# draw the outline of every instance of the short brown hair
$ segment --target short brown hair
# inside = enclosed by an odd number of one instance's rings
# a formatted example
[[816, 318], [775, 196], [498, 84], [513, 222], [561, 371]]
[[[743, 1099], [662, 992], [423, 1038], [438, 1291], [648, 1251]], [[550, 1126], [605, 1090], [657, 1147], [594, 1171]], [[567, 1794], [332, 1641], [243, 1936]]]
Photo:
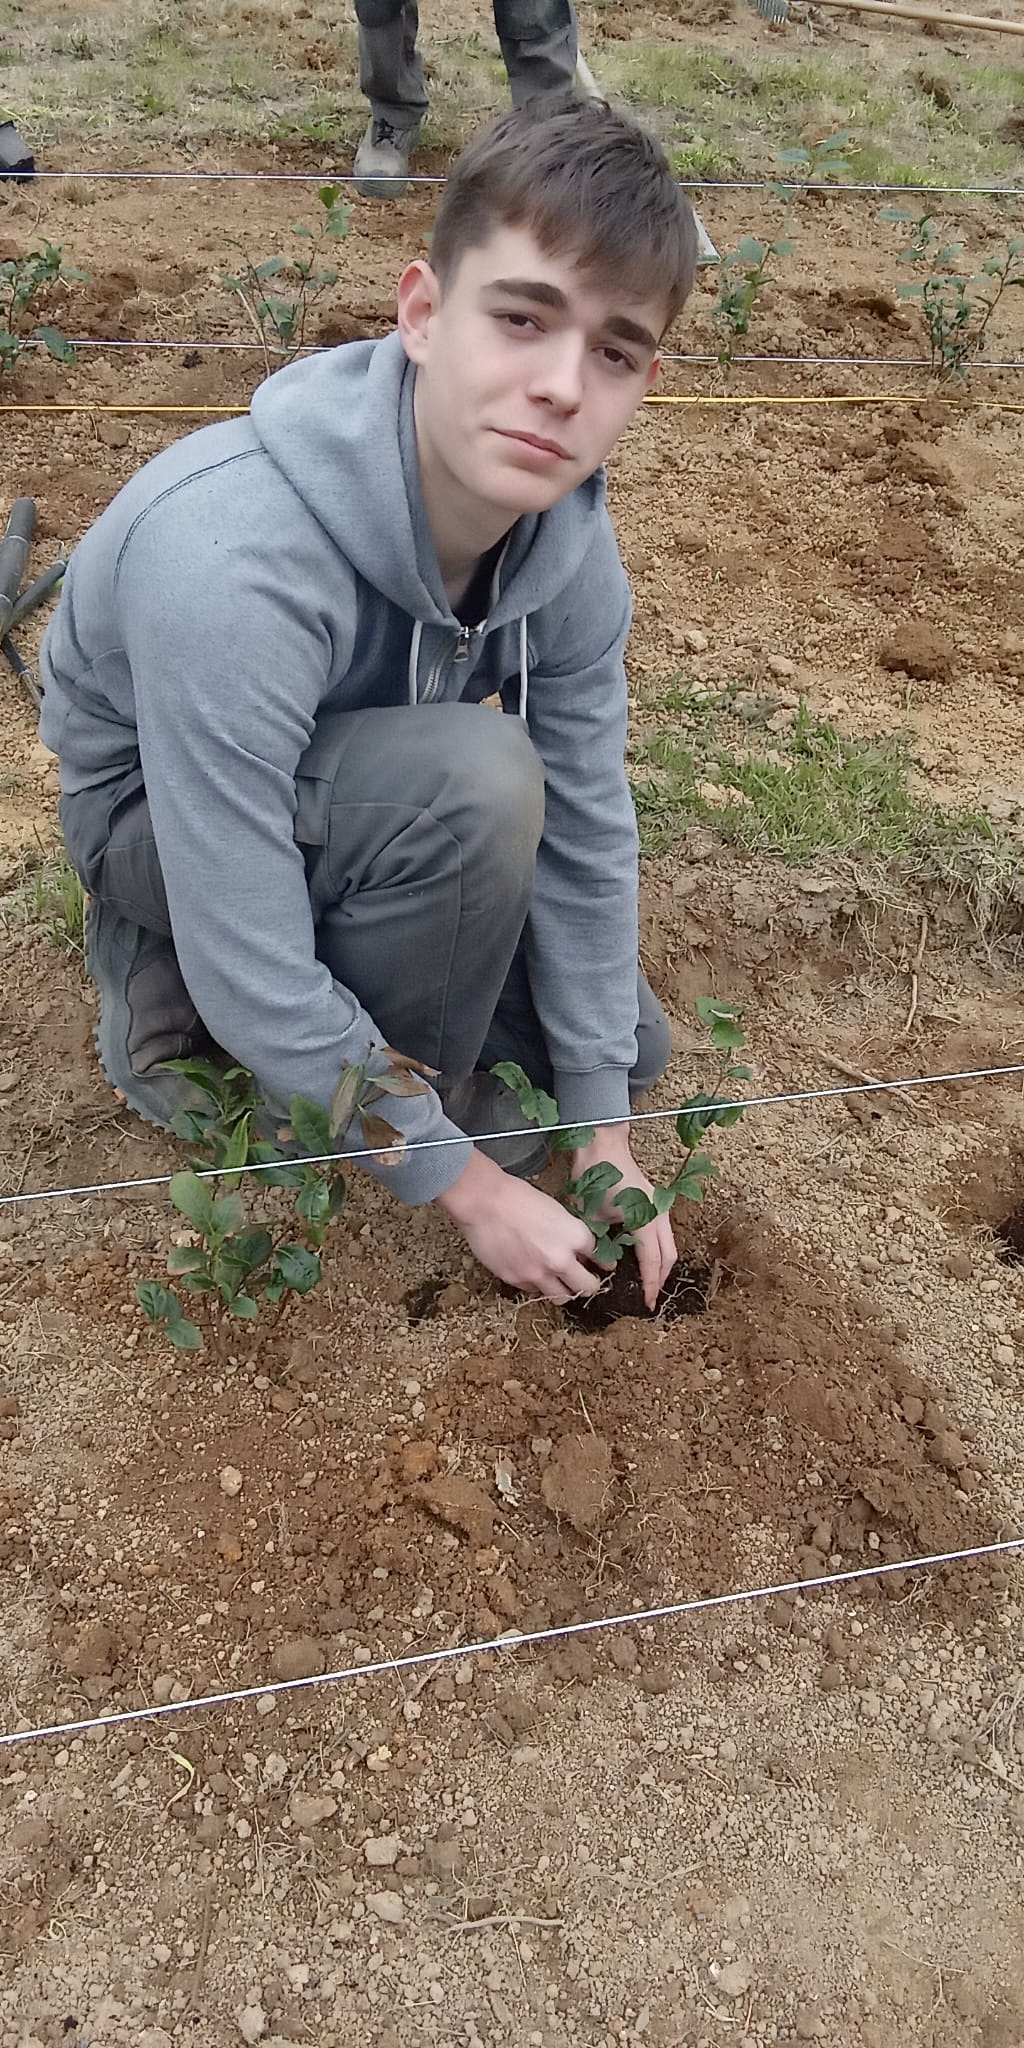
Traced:
[[445, 188], [431, 238], [430, 261], [443, 287], [450, 282], [465, 252], [483, 246], [499, 226], [528, 228], [546, 255], [571, 255], [584, 272], [641, 300], [661, 299], [666, 305], [666, 327], [675, 317], [692, 289], [697, 263], [697, 230], [692, 209], [681, 192], [663, 151], [639, 124], [596, 99], [579, 99], [569, 90], [507, 111], [469, 143], [456, 161]]

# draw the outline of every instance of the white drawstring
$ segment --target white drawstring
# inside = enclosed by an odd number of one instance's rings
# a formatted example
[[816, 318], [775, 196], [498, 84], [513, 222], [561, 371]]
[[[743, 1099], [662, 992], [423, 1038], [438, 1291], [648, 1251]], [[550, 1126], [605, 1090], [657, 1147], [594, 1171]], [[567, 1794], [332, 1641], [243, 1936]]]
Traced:
[[520, 680], [518, 714], [524, 725], [527, 721], [528, 682], [527, 618], [524, 614], [520, 619], [519, 634], [520, 658]]
[[417, 619], [413, 625], [408, 672], [408, 703], [414, 707], [418, 702], [418, 669], [419, 653], [423, 630], [422, 623]]

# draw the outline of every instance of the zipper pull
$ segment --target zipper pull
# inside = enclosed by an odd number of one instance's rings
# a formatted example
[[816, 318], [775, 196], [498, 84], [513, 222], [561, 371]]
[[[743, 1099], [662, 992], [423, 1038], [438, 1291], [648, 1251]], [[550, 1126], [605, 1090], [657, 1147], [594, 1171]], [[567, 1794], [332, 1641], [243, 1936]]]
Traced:
[[472, 629], [468, 626], [463, 625], [460, 628], [456, 644], [454, 659], [456, 663], [462, 663], [468, 660], [470, 652], [471, 636]]

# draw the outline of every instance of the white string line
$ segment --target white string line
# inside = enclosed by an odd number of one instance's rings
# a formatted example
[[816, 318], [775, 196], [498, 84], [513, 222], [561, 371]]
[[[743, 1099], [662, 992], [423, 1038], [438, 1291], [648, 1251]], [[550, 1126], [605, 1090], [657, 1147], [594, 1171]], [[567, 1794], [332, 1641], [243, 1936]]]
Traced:
[[625, 1626], [634, 1627], [744, 1603], [819, 1590], [897, 1573], [935, 1567], [1024, 1549], [1024, 1536], [984, 1545], [838, 1572], [807, 1580], [798, 1579], [522, 1633], [511, 1630], [498, 1637], [340, 1668], [328, 1673], [252, 1686], [184, 1700], [0, 1734], [0, 1749], [55, 1736], [67, 1738], [98, 1728], [109, 1728], [353, 1681], [479, 1655], [522, 1648]]
[[[259, 341], [224, 341], [200, 338], [180, 340], [125, 339], [85, 337], [64, 337], [75, 350], [139, 351], [144, 350], [264, 353]], [[746, 353], [731, 355], [730, 364], [747, 366], [860, 367], [932, 369], [931, 359], [922, 358], [874, 357], [827, 355], [791, 355], [768, 353]], [[660, 361], [708, 365], [719, 364], [720, 357], [712, 352], [660, 351]], [[971, 370], [1024, 371], [1023, 357], [1014, 359], [977, 359], [971, 362]], [[304, 344], [292, 354], [309, 356], [332, 352], [335, 344]], [[29, 339], [23, 346], [45, 352], [45, 342]]]
[[[834, 197], [847, 194], [1024, 197], [1024, 187], [989, 185], [882, 184], [775, 177], [758, 179], [719, 179], [681, 178], [676, 181], [681, 189], [699, 191], [729, 191], [784, 190], [821, 192]], [[79, 180], [155, 182], [159, 181], [311, 184], [354, 185], [355, 173], [290, 173], [188, 170], [183, 171], [65, 170], [36, 169], [25, 182], [41, 180]], [[430, 186], [446, 184], [446, 174], [411, 173], [402, 176], [403, 185]]]
[[[721, 1110], [756, 1108], [847, 1097], [872, 1092], [888, 1092], [1024, 1073], [1024, 1062], [1004, 1066], [906, 1078], [893, 1081], [873, 1081], [744, 1098], [733, 1101], [715, 1098], [714, 1108]], [[281, 1167], [321, 1166], [370, 1159], [380, 1162], [387, 1151], [395, 1151], [394, 1164], [401, 1164], [408, 1155], [467, 1143], [467, 1135], [407, 1141], [400, 1149], [375, 1146], [300, 1157], [282, 1156], [274, 1160], [233, 1167], [197, 1168], [197, 1176], [203, 1180], [275, 1172]], [[0, 1208], [52, 1200], [111, 1194], [131, 1189], [168, 1186], [174, 1175], [167, 1173], [153, 1176], [0, 1195]], [[599, 1129], [671, 1119], [692, 1111], [689, 1103], [666, 1109], [631, 1112], [625, 1116], [589, 1120], [588, 1128]], [[581, 1128], [578, 1121], [475, 1134], [470, 1143], [495, 1143], [520, 1139], [527, 1133], [547, 1137]]]

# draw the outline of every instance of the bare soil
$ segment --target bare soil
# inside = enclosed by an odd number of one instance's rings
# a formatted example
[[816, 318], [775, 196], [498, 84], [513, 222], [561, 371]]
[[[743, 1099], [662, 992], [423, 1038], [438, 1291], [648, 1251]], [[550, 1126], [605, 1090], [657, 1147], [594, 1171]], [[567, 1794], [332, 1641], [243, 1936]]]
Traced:
[[[712, 1276], [704, 1312], [577, 1330], [547, 1306], [504, 1299], [434, 1213], [402, 1212], [357, 1177], [318, 1293], [199, 1359], [170, 1356], [133, 1307], [134, 1281], [161, 1272], [174, 1221], [157, 1184], [180, 1154], [118, 1109], [96, 1069], [82, 962], [12, 918], [0, 986], [0, 1193], [144, 1183], [0, 1210], [0, 1722], [5, 1731], [176, 1702], [489, 1639], [984, 1544], [1021, 1530], [1023, 1279], [994, 1230], [1024, 1196], [1024, 1112], [1017, 1076], [891, 1096], [835, 1095], [755, 1111], [715, 1145], [722, 1172], [707, 1206], [679, 1224], [682, 1257]], [[0, 2048], [318, 2041], [379, 2047], [827, 2042], [846, 2048], [1015, 2048], [1024, 2041], [1024, 1689], [1019, 1568], [1000, 1556], [601, 1631], [0, 1750]], [[759, 351], [882, 358], [885, 366], [666, 367], [664, 391], [723, 402], [646, 409], [612, 467], [615, 517], [637, 596], [630, 671], [639, 697], [664, 679], [781, 681], [851, 733], [913, 727], [932, 794], [1019, 818], [1024, 631], [1020, 415], [994, 404], [954, 402], [902, 363], [921, 338], [893, 297], [892, 233], [851, 195], [801, 209], [798, 251], [763, 312]], [[1010, 940], [981, 940], [959, 901], [879, 902], [856, 872], [803, 872], [729, 854], [697, 830], [645, 874], [644, 964], [677, 1023], [677, 1056], [654, 1106], [679, 1101], [703, 1081], [691, 1000], [706, 989], [743, 1002], [760, 1093], [838, 1088], [851, 1076], [958, 1072], [1024, 1060], [1018, 960]], [[264, 256], [302, 213], [295, 188], [226, 186], [195, 182], [47, 192], [44, 231], [91, 274], [60, 318], [67, 333], [186, 344], [174, 352], [83, 350], [71, 373], [34, 361], [18, 370], [17, 401], [87, 411], [4, 414], [4, 484], [39, 504], [35, 569], [76, 537], [142, 461], [214, 407], [247, 403], [259, 358], [212, 348], [248, 336], [219, 280], [231, 234]], [[384, 210], [358, 203], [317, 340], [385, 332], [396, 273], [429, 229], [430, 194]], [[28, 853], [55, 841], [55, 781], [23, 692], [0, 672], [0, 881], [12, 902]], [[34, 189], [3, 204], [0, 247], [32, 237], [41, 203]], [[742, 195], [718, 195], [712, 226], [727, 245], [751, 221]], [[996, 341], [1007, 358], [1024, 352], [1024, 306], [1008, 304]], [[710, 285], [674, 345], [706, 350]], [[960, 225], [979, 252], [1006, 222], [974, 208]], [[649, 1124], [642, 1145], [653, 1167], [668, 1165], [671, 1125]], [[995, 371], [972, 395], [1017, 401], [1018, 379]], [[758, 394], [866, 403], [747, 407]], [[104, 407], [186, 407], [173, 417]]]

